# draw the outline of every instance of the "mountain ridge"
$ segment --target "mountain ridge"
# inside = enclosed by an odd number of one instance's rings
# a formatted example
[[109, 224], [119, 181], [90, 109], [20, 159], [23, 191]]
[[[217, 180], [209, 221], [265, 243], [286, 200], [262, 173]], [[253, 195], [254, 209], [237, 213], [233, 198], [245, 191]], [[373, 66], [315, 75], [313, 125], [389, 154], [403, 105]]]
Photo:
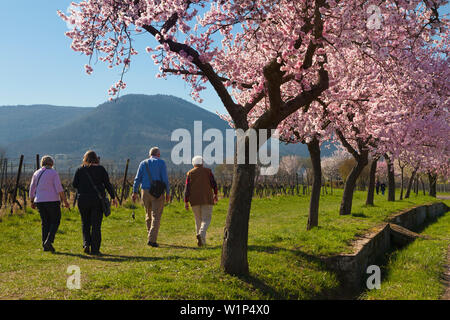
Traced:
[[85, 107], [62, 106], [39, 104], [33, 105], [16, 105], [0, 106], [0, 145], [6, 146], [11, 143], [20, 141], [29, 136], [39, 132], [56, 128], [65, 124], [84, 114], [88, 113], [95, 108]]
[[[164, 158], [170, 160], [171, 149], [179, 142], [170, 140], [173, 131], [180, 128], [187, 129], [192, 134], [195, 121], [202, 121], [202, 135], [207, 129], [216, 128], [223, 132], [230, 128], [227, 123], [216, 114], [178, 97], [160, 94], [155, 95], [135, 94], [127, 94], [115, 100], [102, 103], [95, 107], [63, 107], [43, 105], [54, 111], [46, 115], [44, 125], [49, 124], [46, 130], [40, 127], [29, 130], [27, 135], [21, 135], [19, 139], [12, 139], [7, 146], [7, 154], [14, 157], [21, 153], [28, 157], [33, 157], [37, 154], [61, 154], [79, 164], [80, 159], [86, 150], [91, 149], [95, 150], [102, 158], [122, 162], [129, 158], [133, 164], [147, 157], [149, 148], [156, 145], [160, 147]], [[3, 119], [2, 108], [12, 106], [2, 106], [0, 110], [0, 123], [7, 121], [11, 130], [16, 132], [17, 123], [21, 122], [23, 126], [35, 124], [37, 120], [28, 115], [24, 115], [22, 120], [16, 113], [14, 122]], [[307, 148], [303, 145], [288, 145], [280, 144], [280, 156], [287, 154], [296, 154], [302, 156], [308, 156]], [[27, 106], [16, 106], [16, 111], [24, 111]], [[203, 141], [203, 146], [210, 144]], [[18, 135], [11, 131], [11, 135]], [[4, 144], [0, 139], [0, 145]]]

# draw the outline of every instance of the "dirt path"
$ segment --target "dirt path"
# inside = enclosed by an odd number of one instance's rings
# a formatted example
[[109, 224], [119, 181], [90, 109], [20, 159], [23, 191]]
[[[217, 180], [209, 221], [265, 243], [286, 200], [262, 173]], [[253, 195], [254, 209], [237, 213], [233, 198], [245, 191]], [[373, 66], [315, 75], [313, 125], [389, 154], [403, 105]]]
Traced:
[[447, 257], [446, 270], [444, 273], [443, 278], [443, 280], [447, 287], [445, 292], [441, 299], [444, 300], [450, 300], [450, 245], [449, 245], [447, 253]]

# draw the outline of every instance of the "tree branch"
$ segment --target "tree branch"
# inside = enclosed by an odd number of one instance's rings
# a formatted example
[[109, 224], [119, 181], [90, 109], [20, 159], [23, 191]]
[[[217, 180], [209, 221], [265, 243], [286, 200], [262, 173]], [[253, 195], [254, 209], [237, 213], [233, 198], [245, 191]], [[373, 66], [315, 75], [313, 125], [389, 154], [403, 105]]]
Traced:
[[[159, 34], [159, 43], [163, 44], [166, 43], [171, 51], [179, 54], [182, 50], [183, 51], [193, 58], [192, 63], [201, 71], [203, 76], [207, 77], [213, 87], [233, 120], [237, 128], [248, 129], [248, 123], [242, 107], [234, 102], [230, 94], [223, 83], [223, 81], [214, 70], [210, 64], [201, 61], [199, 53], [192, 47], [182, 43], [176, 42], [171, 39], [165, 39], [161, 33], [154, 27], [150, 25], [144, 25], [143, 28], [148, 32], [155, 37]], [[176, 24], [178, 18], [175, 12], [164, 24], [164, 28], [168, 30]]]
[[343, 146], [351, 153], [354, 158], [358, 161], [360, 157], [359, 153], [354, 149], [346, 139], [343, 134], [339, 129], [336, 129], [336, 132]]
[[[175, 69], [167, 68], [162, 70], [163, 72], [172, 73], [178, 73], [187, 75], [206, 76], [205, 73], [200, 71], [196, 72], [191, 72], [187, 70], [183, 69]], [[230, 82], [233, 84], [242, 86], [244, 88], [249, 89], [253, 88], [253, 84], [241, 83], [234, 81]], [[230, 79], [220, 76], [218, 76], [221, 81], [225, 82], [230, 81]]]

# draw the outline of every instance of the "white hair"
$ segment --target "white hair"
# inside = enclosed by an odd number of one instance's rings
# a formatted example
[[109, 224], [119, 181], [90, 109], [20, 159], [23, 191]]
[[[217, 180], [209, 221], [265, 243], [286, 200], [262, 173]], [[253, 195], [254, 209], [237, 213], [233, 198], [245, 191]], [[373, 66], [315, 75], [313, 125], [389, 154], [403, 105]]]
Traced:
[[199, 165], [203, 165], [203, 160], [202, 156], [194, 156], [192, 160], [192, 165], [194, 166]]

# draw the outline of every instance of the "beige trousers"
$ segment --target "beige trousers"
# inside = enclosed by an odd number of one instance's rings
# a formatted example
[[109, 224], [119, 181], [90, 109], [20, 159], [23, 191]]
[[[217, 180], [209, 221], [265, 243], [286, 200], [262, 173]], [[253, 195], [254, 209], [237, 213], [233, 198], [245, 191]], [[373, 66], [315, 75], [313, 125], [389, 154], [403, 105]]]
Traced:
[[210, 224], [212, 216], [213, 205], [195, 205], [197, 206], [192, 206], [192, 209], [195, 217], [196, 229], [197, 235], [200, 235], [202, 240], [203, 244], [206, 244], [206, 232]]
[[148, 190], [142, 190], [142, 197], [146, 213], [146, 222], [148, 234], [148, 241], [151, 242], [156, 243], [159, 230], [160, 226], [160, 222], [164, 206], [164, 193], [158, 198], [156, 198], [150, 194]]

